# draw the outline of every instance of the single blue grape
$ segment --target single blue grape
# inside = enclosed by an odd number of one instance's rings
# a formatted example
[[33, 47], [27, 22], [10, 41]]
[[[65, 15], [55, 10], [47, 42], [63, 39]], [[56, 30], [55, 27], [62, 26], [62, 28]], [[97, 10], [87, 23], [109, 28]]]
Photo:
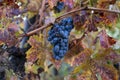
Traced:
[[51, 40], [50, 42], [53, 46], [55, 44], [54, 40]]
[[60, 40], [56, 37], [52, 39], [55, 41], [57, 41]]
[[69, 25], [69, 29], [72, 30], [74, 27], [74, 25]]
[[69, 47], [63, 47], [65, 51], [66, 50], [67, 52], [68, 48]]
[[69, 33], [70, 33], [70, 32], [73, 28], [75, 26], [71, 25], [66, 25], [65, 28]]
[[60, 50], [59, 52], [59, 56], [62, 57], [63, 57], [65, 53], [64, 54], [64, 50]]
[[49, 42], [54, 45], [58, 42], [58, 38], [54, 38]]
[[58, 31], [62, 31], [62, 29], [59, 25]]
[[64, 44], [66, 43], [62, 42], [60, 43], [61, 47], [64, 47], [66, 45]]
[[56, 23], [52, 25], [54, 26], [52, 27], [57, 27], [58, 29], [59, 25], [60, 24]]
[[52, 39], [52, 37], [50, 35], [48, 38], [48, 41], [51, 41]]
[[49, 32], [48, 30], [48, 35], [51, 35], [53, 33], [51, 29]]
[[58, 46], [60, 45], [55, 45], [54, 48], [55, 52], [59, 52], [60, 47]]
[[63, 36], [64, 36], [64, 31], [59, 31], [60, 35]]
[[57, 34], [53, 33], [49, 36], [51, 36], [51, 38], [57, 37], [55, 35]]
[[65, 28], [67, 30], [69, 30], [70, 26], [69, 28], [69, 25], [66, 25]]
[[67, 20], [67, 24], [68, 24], [72, 25], [73, 23], [73, 19], [70, 17], [68, 17]]
[[62, 19], [60, 23], [62, 26], [66, 26], [67, 21], [64, 19], [63, 20]]
[[61, 58], [57, 55], [53, 55], [53, 58], [57, 59], [55, 60], [60, 60]]
[[66, 54], [67, 50], [63, 50], [64, 56]]
[[60, 26], [63, 31], [65, 28], [65, 26]]
[[68, 38], [69, 34], [68, 31], [64, 31], [63, 39], [64, 38]]
[[68, 43], [68, 39], [63, 39], [63, 42]]

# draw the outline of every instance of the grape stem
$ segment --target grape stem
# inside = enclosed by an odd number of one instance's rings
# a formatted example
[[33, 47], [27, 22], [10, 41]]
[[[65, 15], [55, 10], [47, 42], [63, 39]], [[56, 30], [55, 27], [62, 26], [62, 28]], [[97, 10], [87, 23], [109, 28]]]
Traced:
[[[112, 10], [104, 9], [91, 7], [85, 7], [81, 8], [78, 9], [74, 10], [73, 10], [62, 15], [56, 18], [55, 21], [56, 21], [61, 18], [62, 18], [67, 15], [69, 15], [73, 13], [78, 12], [82, 10], [89, 10], [98, 11], [105, 12], [116, 13], [120, 14], [120, 11]], [[53, 24], [51, 23], [46, 24], [48, 25], [43, 25], [43, 26], [36, 29], [25, 34], [21, 34], [20, 37], [26, 36], [30, 36], [38, 32], [39, 31], [44, 29], [50, 26], [51, 25]]]
[[29, 36], [30, 36], [38, 32], [39, 31], [44, 29], [50, 26], [51, 25], [53, 24], [51, 23], [48, 24], [36, 29], [25, 34], [20, 35], [20, 37]]
[[114, 10], [103, 9], [99, 8], [89, 7], [85, 7], [81, 8], [78, 9], [74, 10], [73, 10], [62, 15], [55, 19], [58, 19], [65, 16], [79, 11], [84, 10], [90, 10], [93, 11], [91, 10], [96, 11], [105, 12], [116, 13], [120, 14], [120, 11]]

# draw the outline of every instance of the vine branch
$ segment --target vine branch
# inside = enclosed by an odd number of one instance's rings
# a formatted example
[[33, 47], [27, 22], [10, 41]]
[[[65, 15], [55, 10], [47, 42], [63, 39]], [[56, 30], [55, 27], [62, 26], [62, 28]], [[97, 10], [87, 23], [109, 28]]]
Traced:
[[40, 18], [39, 22], [40, 26], [43, 18], [44, 12], [44, 10], [46, 0], [43, 0], [42, 3], [41, 9], [39, 11]]
[[[112, 10], [104, 9], [91, 7], [85, 7], [81, 8], [78, 9], [74, 10], [73, 10], [62, 15], [56, 18], [55, 21], [67, 15], [69, 15], [73, 13], [78, 12], [82, 10], [91, 10], [96, 11], [107, 12], [120, 14], [120, 11]], [[50, 26], [52, 23], [48, 23], [50, 24], [44, 25], [41, 27], [29, 32], [25, 34], [20, 35], [22, 36], [30, 36], [38, 32], [39, 31], [44, 29]]]
[[25, 34], [20, 35], [20, 37], [26, 36], [30, 36], [34, 34], [39, 31], [44, 29], [51, 25], [53, 23], [50, 23], [48, 24], [36, 29]]

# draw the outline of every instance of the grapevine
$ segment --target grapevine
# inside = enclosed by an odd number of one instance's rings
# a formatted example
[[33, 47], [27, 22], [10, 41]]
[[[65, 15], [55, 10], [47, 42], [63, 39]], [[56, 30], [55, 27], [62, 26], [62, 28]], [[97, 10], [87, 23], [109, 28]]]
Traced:
[[119, 18], [120, 10], [120, 0], [0, 0], [0, 80], [119, 80], [120, 78], [120, 33], [120, 22]]

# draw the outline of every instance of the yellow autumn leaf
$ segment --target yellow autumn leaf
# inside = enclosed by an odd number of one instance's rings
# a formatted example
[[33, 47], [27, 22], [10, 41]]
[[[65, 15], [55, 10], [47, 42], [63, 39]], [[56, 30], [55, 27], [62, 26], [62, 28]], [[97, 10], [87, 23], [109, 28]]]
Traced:
[[28, 62], [31, 62], [36, 64], [43, 68], [44, 68], [44, 64], [46, 57], [45, 51], [43, 50], [45, 50], [44, 47], [44, 39], [42, 34], [38, 34], [40, 35], [35, 35], [31, 36], [28, 42], [31, 46], [31, 47], [27, 52], [26, 54], [28, 55], [26, 57]]
[[74, 68], [74, 69], [72, 73], [73, 74], [75, 74], [80, 73], [83, 69], [83, 71], [88, 69], [90, 66], [88, 64], [90, 63], [86, 62], [82, 64]]

